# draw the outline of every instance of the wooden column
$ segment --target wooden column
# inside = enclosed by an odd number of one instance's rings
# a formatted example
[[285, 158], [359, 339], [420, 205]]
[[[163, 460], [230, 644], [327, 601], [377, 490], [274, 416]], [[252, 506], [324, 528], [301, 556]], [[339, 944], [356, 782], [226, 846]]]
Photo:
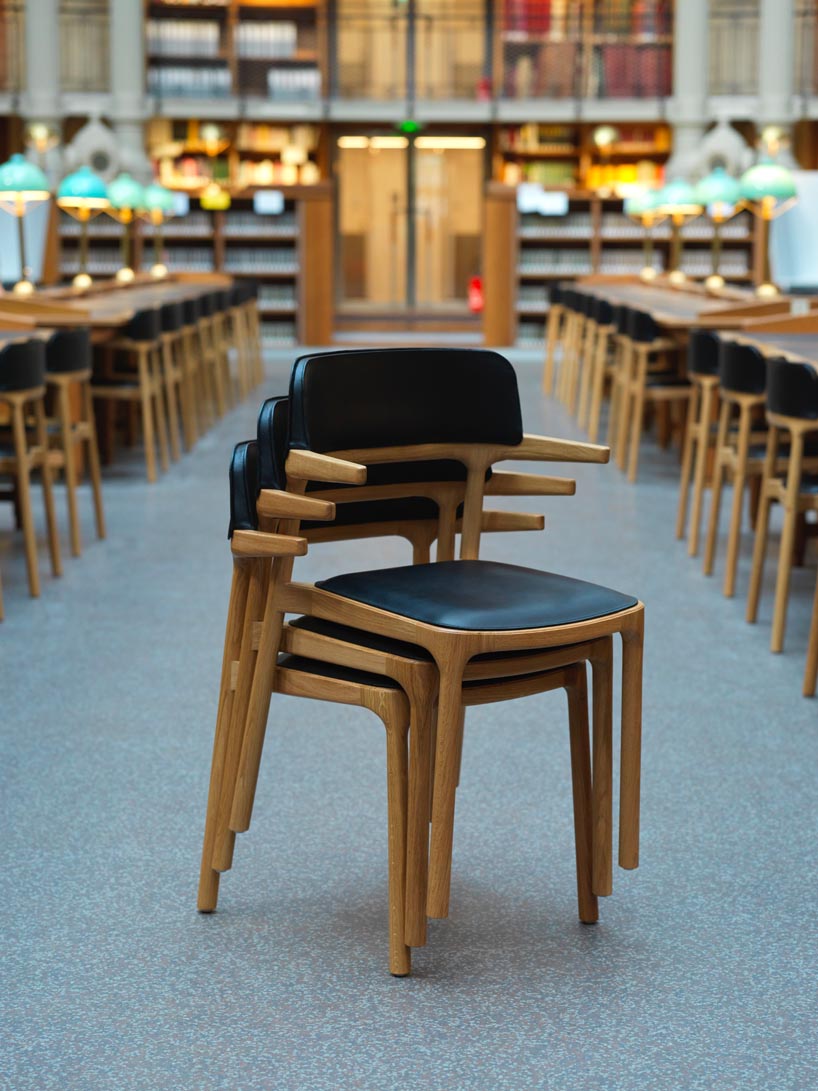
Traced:
[[498, 183], [489, 182], [484, 205], [483, 270], [484, 305], [483, 320], [484, 342], [486, 346], [512, 346], [516, 339], [517, 257], [517, 223], [516, 188]]
[[318, 347], [332, 344], [334, 319], [334, 237], [333, 188], [331, 183], [321, 183], [314, 186], [301, 188], [299, 217], [300, 231], [300, 267], [298, 339], [301, 344]]

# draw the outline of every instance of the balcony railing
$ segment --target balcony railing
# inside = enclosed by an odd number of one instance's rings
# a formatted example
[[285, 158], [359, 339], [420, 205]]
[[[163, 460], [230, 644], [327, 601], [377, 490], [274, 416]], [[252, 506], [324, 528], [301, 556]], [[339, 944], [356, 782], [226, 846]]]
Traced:
[[24, 6], [21, 2], [0, 2], [0, 92], [17, 92], [23, 87], [24, 27]]
[[709, 92], [715, 95], [753, 94], [757, 93], [759, 53], [759, 0], [711, 0], [709, 42]]
[[109, 90], [109, 16], [107, 0], [60, 0], [60, 51], [61, 81], [63, 90], [70, 92], [103, 92]]
[[815, 0], [811, 2], [799, 4], [795, 14], [795, 64], [795, 91], [802, 95], [813, 95], [818, 93], [818, 30], [816, 26], [818, 19]]

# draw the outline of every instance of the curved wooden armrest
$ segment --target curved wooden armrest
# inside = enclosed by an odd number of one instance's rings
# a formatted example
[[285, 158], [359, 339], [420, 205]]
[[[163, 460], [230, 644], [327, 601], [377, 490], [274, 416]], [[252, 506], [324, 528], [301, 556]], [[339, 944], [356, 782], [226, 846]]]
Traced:
[[308, 543], [305, 538], [247, 530], [238, 530], [233, 533], [231, 541], [231, 550], [234, 556], [248, 558], [262, 558], [286, 556], [304, 556], [307, 552]]
[[482, 511], [481, 522], [482, 532], [540, 531], [544, 529], [545, 519], [542, 514], [503, 511]]
[[307, 481], [311, 480], [358, 485], [366, 483], [367, 466], [331, 456], [310, 451], [291, 450], [288, 455], [285, 468], [288, 477]]
[[520, 445], [508, 448], [501, 458], [513, 460], [549, 461], [587, 463], [608, 463], [610, 456], [610, 448], [605, 446], [541, 436], [525, 434]]
[[504, 496], [529, 496], [574, 495], [576, 491], [576, 482], [572, 479], [535, 474], [500, 471], [494, 471], [490, 479], [486, 482], [485, 495]]
[[277, 519], [302, 519], [322, 521], [335, 519], [336, 511], [335, 504], [329, 501], [317, 499], [299, 494], [294, 494], [278, 490], [261, 490], [257, 502], [257, 511], [259, 516]]

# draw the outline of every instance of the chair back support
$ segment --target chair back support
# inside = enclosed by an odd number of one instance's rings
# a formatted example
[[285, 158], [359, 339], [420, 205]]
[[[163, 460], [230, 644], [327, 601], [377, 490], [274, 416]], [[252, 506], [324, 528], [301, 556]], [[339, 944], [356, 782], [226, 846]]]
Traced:
[[687, 352], [687, 371], [689, 375], [713, 376], [718, 375], [720, 351], [722, 343], [720, 338], [713, 332], [702, 330], [695, 330], [690, 333]]
[[720, 386], [724, 392], [760, 395], [765, 393], [767, 381], [766, 359], [756, 348], [730, 341], [722, 341], [719, 350], [719, 378]]
[[600, 298], [596, 298], [593, 316], [598, 324], [606, 326], [611, 326], [614, 322], [614, 308], [611, 303], [604, 299]]
[[46, 347], [44, 342], [38, 339], [23, 343], [13, 343], [6, 346], [0, 353], [0, 392], [9, 392], [39, 388], [44, 385], [46, 368]]
[[549, 303], [553, 305], [563, 305], [565, 289], [558, 281], [549, 287], [548, 294]]
[[613, 318], [618, 334], [623, 335], [628, 335], [630, 322], [630, 309], [625, 305], [619, 304], [614, 309], [614, 314]]
[[768, 358], [766, 362], [767, 368], [767, 409], [774, 414], [805, 420], [818, 420], [818, 371], [809, 364], [792, 361], [781, 358]]
[[146, 342], [158, 340], [161, 330], [160, 312], [155, 308], [150, 308], [136, 313], [123, 330], [123, 336], [129, 340]]
[[650, 314], [636, 310], [630, 310], [628, 320], [628, 327], [627, 332], [633, 341], [641, 343], [650, 343], [658, 339], [661, 334], [660, 328]]
[[354, 350], [299, 357], [292, 371], [290, 391], [290, 448], [323, 452], [434, 444], [455, 444], [517, 446], [523, 439], [521, 410], [515, 372], [507, 360], [493, 351], [453, 349], [393, 349], [389, 350]]
[[182, 304], [184, 320], [184, 326], [195, 326], [201, 315], [201, 307], [200, 298], [196, 297], [184, 300]]
[[258, 447], [256, 441], [245, 441], [235, 446], [231, 460], [229, 474], [230, 520], [227, 538], [232, 539], [235, 530], [257, 530], [259, 525], [256, 506], [259, 490], [259, 482]]
[[50, 373], [88, 372], [92, 367], [92, 352], [90, 330], [86, 327], [81, 328], [57, 330], [46, 343], [46, 369]]
[[164, 304], [160, 307], [160, 320], [162, 332], [169, 333], [175, 332], [182, 328], [185, 319], [183, 303], [178, 302], [173, 302]]

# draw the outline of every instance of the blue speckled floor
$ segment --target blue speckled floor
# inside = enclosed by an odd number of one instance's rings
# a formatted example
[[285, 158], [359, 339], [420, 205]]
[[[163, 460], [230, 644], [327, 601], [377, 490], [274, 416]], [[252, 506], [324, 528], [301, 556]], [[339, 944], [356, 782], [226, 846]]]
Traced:
[[[799, 694], [816, 562], [796, 572], [785, 655], [768, 654], [772, 562], [758, 626], [743, 623], [748, 553], [743, 554], [738, 598], [727, 602], [673, 538], [678, 472], [675, 457], [645, 445], [640, 484], [631, 488], [613, 467], [578, 468], [578, 497], [526, 504], [549, 518], [546, 534], [487, 539], [484, 555], [562, 570], [638, 593], [647, 604], [642, 868], [620, 873], [595, 929], [576, 923], [566, 731], [562, 697], [554, 694], [470, 712], [458, 809], [451, 919], [433, 924], [411, 979], [393, 980], [386, 972], [385, 782], [381, 728], [368, 713], [279, 698], [274, 703], [253, 829], [241, 837], [216, 916], [196, 915], [195, 891], [228, 585], [226, 473], [232, 443], [253, 433], [255, 401], [232, 414], [154, 488], [145, 485], [138, 455], [107, 473], [105, 496], [110, 539], [93, 542], [90, 503], [84, 507], [87, 548], [81, 561], [66, 558], [63, 580], [45, 579], [41, 601], [27, 600], [21, 542], [0, 536], [7, 619], [0, 629], [2, 892], [0, 896], [0, 1090], [5, 1091], [386, 1091], [591, 1091], [810, 1091], [818, 1086], [817, 889], [814, 860], [818, 833], [818, 706]], [[535, 356], [517, 353], [527, 429], [575, 436], [571, 421], [540, 397]], [[307, 577], [361, 564], [362, 545], [319, 547], [298, 569]], [[400, 543], [370, 546], [383, 564], [406, 556]], [[284, 390], [285, 364], [271, 362], [268, 393]]]

